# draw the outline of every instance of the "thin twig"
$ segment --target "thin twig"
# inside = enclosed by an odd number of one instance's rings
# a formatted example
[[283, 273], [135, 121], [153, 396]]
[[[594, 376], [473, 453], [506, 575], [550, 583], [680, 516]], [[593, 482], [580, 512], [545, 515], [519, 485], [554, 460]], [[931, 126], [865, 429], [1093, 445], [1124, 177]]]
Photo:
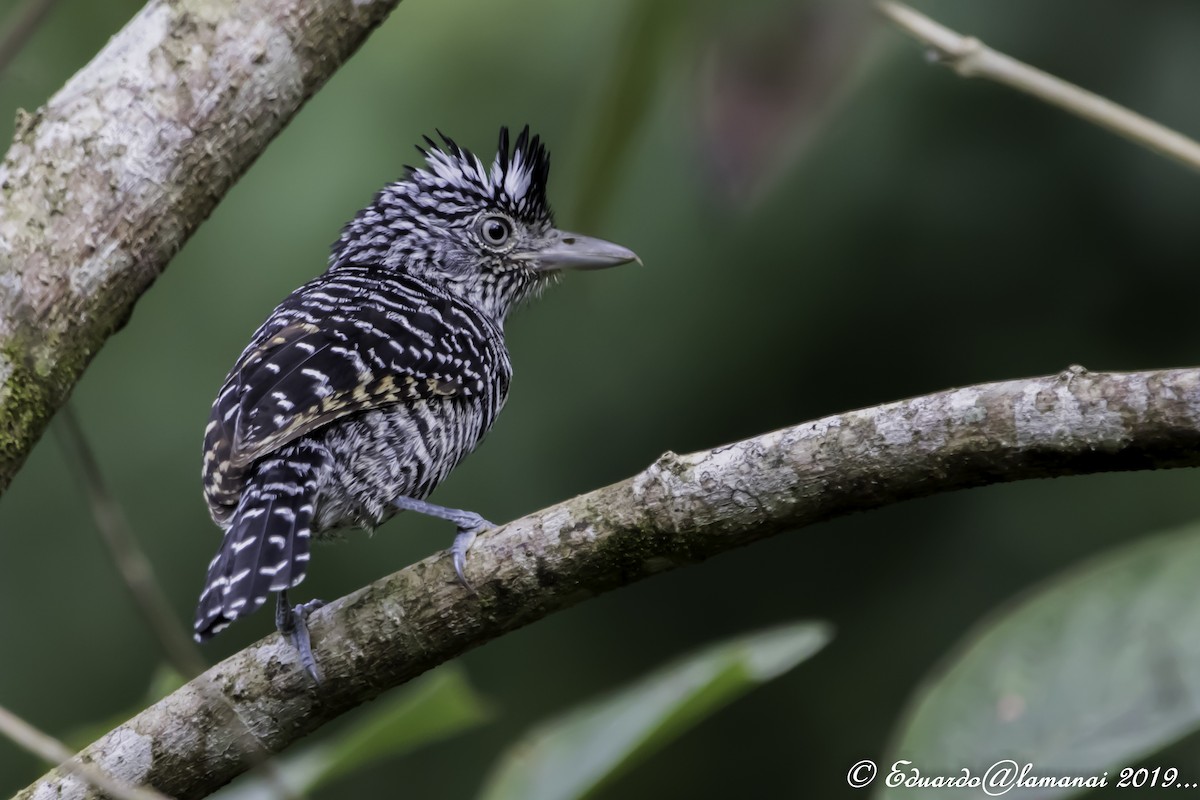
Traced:
[[936, 60], [955, 70], [960, 76], [984, 78], [1003, 84], [1065, 110], [1158, 153], [1173, 159], [1193, 169], [1200, 170], [1200, 143], [1096, 94], [1069, 83], [986, 46], [976, 38], [964, 36], [899, 2], [880, 0], [875, 7], [902, 30], [928, 47]]
[[22, 49], [58, 0], [30, 0], [12, 15], [12, 22], [6, 26], [4, 34], [0, 39], [0, 72], [3, 72]]
[[[92, 744], [82, 755], [118, 775], [138, 758], [152, 761], [151, 774], [137, 776], [177, 796], [203, 797], [254, 764], [244, 733], [230, 722], [236, 714], [267, 749], [277, 752], [354, 707], [474, 647], [603, 592], [767, 538], [839, 516], [951, 490], [1015, 480], [1116, 470], [1200, 466], [1200, 368], [1138, 373], [1093, 374], [1077, 367], [1058, 375], [966, 387], [824, 418], [689, 456], [668, 453], [640, 474], [481, 534], [466, 569], [478, 593], [462, 589], [446, 552], [432, 556], [328, 605], [310, 617], [313, 650], [326, 679], [318, 686], [307, 679], [294, 649], [275, 633], [233, 656]], [[16, 796], [18, 800], [57, 796], [63, 776], [52, 772]]]
[[28, 752], [49, 763], [60, 764], [62, 768], [91, 784], [116, 800], [170, 800], [166, 796], [148, 788], [135, 786], [113, 778], [92, 764], [76, 760], [73, 753], [62, 743], [34, 727], [4, 707], [0, 705], [0, 733]]
[[182, 630], [156, 577], [151, 563], [138, 543], [120, 505], [109, 490], [90, 446], [69, 401], [57, 416], [55, 430], [67, 460], [75, 472], [86, 493], [93, 518], [114, 564], [137, 607], [173, 667], [182, 675], [189, 679], [203, 672], [207, 666], [193, 643]]

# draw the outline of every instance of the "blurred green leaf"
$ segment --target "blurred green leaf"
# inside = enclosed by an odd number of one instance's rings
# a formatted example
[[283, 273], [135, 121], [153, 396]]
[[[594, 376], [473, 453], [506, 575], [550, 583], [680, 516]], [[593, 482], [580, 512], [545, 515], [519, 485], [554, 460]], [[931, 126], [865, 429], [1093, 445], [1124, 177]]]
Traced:
[[317, 785], [374, 761], [408, 752], [420, 746], [455, 734], [484, 722], [491, 715], [487, 705], [469, 684], [463, 671], [458, 665], [452, 664], [434, 672], [411, 691], [401, 694], [332, 742], [327, 748], [325, 769], [312, 785]]
[[[1200, 524], [1177, 533], [1156, 537], [1103, 556], [1052, 581], [987, 622], [969, 638], [959, 653], [930, 677], [901, 726], [890, 755], [880, 767], [878, 798], [911, 797], [913, 788], [887, 789], [883, 781], [898, 758], [912, 762], [900, 768], [909, 775], [914, 766], [925, 776], [960, 776], [964, 767], [979, 777], [993, 764], [1004, 759], [1033, 764], [1032, 775], [1087, 777], [1156, 752], [1200, 726], [1200, 598], [1196, 577], [1200, 572]], [[1005, 797], [1064, 797], [1081, 792], [1077, 789], [1012, 790]], [[980, 789], [940, 789], [938, 798], [983, 797]]]
[[504, 755], [481, 792], [484, 800], [561, 800], [584, 797], [745, 692], [782, 674], [817, 652], [831, 637], [825, 624], [806, 622], [775, 628], [716, 644], [667, 667], [610, 696], [574, 710], [535, 729]]
[[256, 777], [216, 795], [224, 800], [273, 800], [278, 797], [280, 780], [292, 793], [303, 794], [336, 778], [383, 759], [397, 757], [480, 724], [491, 716], [487, 704], [472, 688], [459, 665], [451, 663], [428, 674], [400, 692], [381, 701], [366, 715], [327, 741], [307, 748], [282, 762], [272, 775]]

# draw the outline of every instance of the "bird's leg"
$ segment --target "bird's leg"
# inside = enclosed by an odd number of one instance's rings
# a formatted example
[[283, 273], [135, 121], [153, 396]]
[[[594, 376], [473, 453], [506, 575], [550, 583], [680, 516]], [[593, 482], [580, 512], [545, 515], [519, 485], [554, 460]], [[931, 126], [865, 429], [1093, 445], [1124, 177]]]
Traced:
[[457, 578], [464, 587], [473, 592], [474, 588], [465, 576], [465, 563], [467, 553], [479, 532], [496, 526], [474, 512], [448, 508], [417, 499], [401, 496], [393, 500], [393, 505], [402, 510], [412, 511], [452, 522], [457, 526], [458, 532], [450, 550]]
[[310, 636], [306, 620], [310, 614], [324, 605], [323, 601], [315, 599], [293, 606], [289, 602], [286, 589], [277, 593], [277, 602], [275, 618], [278, 631], [287, 639], [297, 651], [303, 667], [316, 683], [321, 683], [321, 675], [311, 650]]

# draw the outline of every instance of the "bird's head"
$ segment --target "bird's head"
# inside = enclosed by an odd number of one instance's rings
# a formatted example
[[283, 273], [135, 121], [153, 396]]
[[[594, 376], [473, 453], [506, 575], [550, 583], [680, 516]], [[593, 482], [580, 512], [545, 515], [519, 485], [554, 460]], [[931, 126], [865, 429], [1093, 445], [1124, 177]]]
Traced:
[[510, 149], [508, 128], [501, 128], [498, 153], [490, 166], [443, 134], [441, 146], [426, 138], [427, 147], [418, 149], [427, 161], [422, 168], [408, 168], [404, 179], [387, 186], [345, 227], [331, 254], [331, 269], [349, 265], [378, 265], [414, 276], [465, 299], [501, 323], [512, 308], [536, 294], [562, 270], [604, 268], [637, 260], [636, 253], [613, 243], [556, 229], [546, 195], [550, 156], [536, 135], [531, 138], [527, 126]]

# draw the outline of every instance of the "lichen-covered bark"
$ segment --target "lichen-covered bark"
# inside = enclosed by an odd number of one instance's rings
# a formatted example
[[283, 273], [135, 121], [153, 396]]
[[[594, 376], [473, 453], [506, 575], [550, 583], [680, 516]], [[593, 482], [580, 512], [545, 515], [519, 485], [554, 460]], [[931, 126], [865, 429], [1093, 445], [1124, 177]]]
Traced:
[[153, 0], [40, 110], [19, 114], [13, 143], [0, 166], [0, 491], [6, 488], [30, 449], [104, 340], [126, 321], [135, 302], [228, 189], [304, 103], [399, 2], [391, 0]]
[[[826, 418], [688, 456], [668, 453], [637, 476], [516, 521], [479, 537], [467, 570], [478, 596], [457, 585], [448, 558], [438, 554], [322, 608], [311, 619], [314, 651], [326, 678], [320, 687], [309, 683], [292, 652], [275, 634], [238, 653], [88, 747], [80, 756], [118, 777], [181, 798], [203, 797], [259, 761], [264, 750], [275, 752], [355, 706], [471, 648], [594, 595], [780, 533], [844, 514], [958, 488], [1020, 479], [1105, 471], [1200, 465], [1200, 369], [1093, 375], [1075, 367], [1057, 376], [968, 387]], [[96, 791], [56, 769], [16, 797], [96, 798]]]

